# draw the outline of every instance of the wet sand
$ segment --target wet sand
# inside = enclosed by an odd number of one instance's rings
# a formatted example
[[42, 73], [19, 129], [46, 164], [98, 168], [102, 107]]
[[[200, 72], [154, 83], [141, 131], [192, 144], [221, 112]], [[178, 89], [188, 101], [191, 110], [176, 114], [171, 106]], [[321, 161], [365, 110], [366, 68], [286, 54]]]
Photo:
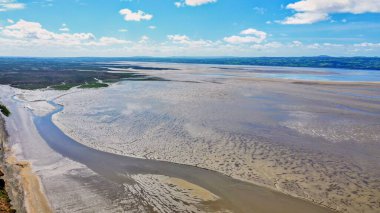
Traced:
[[[96, 209], [100, 212], [130, 211], [141, 212], [157, 211], [162, 212], [178, 211], [187, 212], [234, 210], [238, 212], [251, 212], [253, 208], [263, 212], [306, 211], [330, 211], [311, 203], [316, 203], [344, 212], [376, 212], [380, 209], [379, 158], [379, 136], [380, 88], [378, 83], [326, 82], [298, 81], [254, 78], [250, 76], [229, 76], [218, 69], [207, 66], [181, 65], [169, 65], [180, 67], [181, 71], [144, 71], [148, 74], [166, 78], [169, 82], [121, 82], [106, 89], [92, 90], [71, 90], [67, 96], [60, 92], [42, 91], [27, 92], [18, 90], [11, 94], [22, 94], [26, 102], [18, 105], [29, 125], [34, 127], [31, 114], [24, 107], [30, 108], [37, 115], [44, 116], [50, 107], [45, 100], [52, 100], [64, 106], [64, 110], [53, 116], [53, 122], [60, 128], [41, 134], [53, 149], [48, 148], [35, 127], [31, 144], [11, 140], [17, 150], [22, 149], [22, 158], [31, 160], [33, 169], [40, 177], [50, 203], [55, 211], [90, 211]], [[64, 147], [56, 140], [49, 141], [48, 137], [66, 138], [69, 147]], [[102, 161], [92, 160], [100, 154]], [[33, 151], [31, 147], [38, 147], [38, 151]]]
[[[41, 117], [35, 117], [35, 123], [42, 136], [53, 149], [49, 150], [38, 137], [33, 130], [33, 126], [26, 127], [30, 123], [32, 116], [26, 105], [17, 101], [9, 106], [15, 114], [8, 122], [8, 127], [11, 131], [10, 144], [15, 158], [9, 158], [9, 164], [17, 164], [22, 169], [20, 174], [25, 192], [25, 204], [28, 212], [50, 212], [50, 204], [55, 212], [65, 212], [70, 209], [91, 211], [97, 209], [101, 212], [127, 211], [152, 212], [150, 211], [169, 212], [177, 209], [183, 212], [250, 212], [253, 207], [259, 212], [283, 212], [284, 207], [291, 212], [302, 212], [306, 209], [311, 212], [329, 212], [329, 210], [306, 201], [298, 199], [261, 187], [239, 181], [213, 171], [173, 163], [150, 160], [131, 158], [98, 151], [79, 144], [66, 136], [56, 127], [51, 123], [51, 114]], [[102, 204], [102, 209], [97, 206], [93, 206], [85, 199], [94, 199], [94, 189], [100, 198], [114, 203]], [[95, 173], [70, 165], [65, 158], [84, 164]], [[67, 200], [57, 199], [66, 194], [68, 189], [75, 198], [70, 205]], [[79, 187], [88, 186], [92, 192], [75, 189]], [[43, 199], [42, 191], [47, 192], [48, 204]], [[39, 175], [44, 189], [40, 190], [39, 180], [35, 175]], [[148, 194], [157, 190], [160, 194]], [[19, 160], [28, 160], [33, 163], [31, 168], [29, 162]], [[57, 157], [53, 150], [62, 155]], [[129, 202], [121, 201], [121, 199], [129, 199]], [[28, 140], [21, 139], [27, 135]], [[64, 170], [67, 165], [69, 170]], [[12, 96], [12, 92], [6, 91]], [[166, 198], [171, 198], [173, 202]], [[166, 188], [167, 190], [159, 191]]]
[[254, 209], [257, 212], [330, 212], [329, 210], [308, 202], [279, 193], [263, 187], [259, 187], [252, 184], [233, 179], [227, 176], [208, 170], [195, 167], [154, 160], [140, 159], [116, 155], [95, 150], [82, 145], [74, 141], [63, 133], [52, 123], [51, 118], [52, 115], [63, 110], [56, 105], [58, 109], [52, 113], [42, 117], [35, 117], [35, 123], [40, 134], [51, 147], [59, 153], [66, 157], [83, 164], [94, 171], [110, 180], [121, 183], [134, 182], [133, 178], [127, 177], [139, 174], [159, 175], [179, 178], [180, 183], [193, 184], [202, 187], [201, 191], [205, 192], [204, 188], [222, 199], [217, 203], [206, 198], [209, 203], [203, 207], [207, 209], [210, 205], [221, 211], [225, 209], [235, 212], [249, 212]]
[[351, 212], [376, 212], [380, 207], [379, 167], [380, 97], [380, 88], [378, 83], [304, 81], [284, 79], [264, 79], [255, 77], [254, 73], [240, 70], [240, 66], [228, 66], [228, 70], [202, 65], [194, 65], [149, 63], [150, 66], [177, 68], [178, 70], [145, 71], [142, 73], [168, 79], [168, 82], [122, 82], [104, 90], [86, 91], [62, 97], [56, 102], [64, 105], [65, 109], [53, 117], [53, 122], [68, 135], [84, 145], [103, 151], [128, 156], [166, 161], [196, 166], [220, 172], [234, 178], [260, 185], [321, 204], [340, 211]]

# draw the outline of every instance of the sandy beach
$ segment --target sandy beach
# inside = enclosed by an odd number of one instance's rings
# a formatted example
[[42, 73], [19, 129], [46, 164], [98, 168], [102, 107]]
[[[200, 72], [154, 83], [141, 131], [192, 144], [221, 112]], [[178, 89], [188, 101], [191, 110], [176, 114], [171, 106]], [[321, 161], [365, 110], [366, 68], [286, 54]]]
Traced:
[[[218, 202], [218, 195], [204, 188], [184, 180], [163, 175], [140, 174], [131, 177], [138, 184], [120, 186], [82, 164], [74, 161], [52, 150], [40, 136], [33, 122], [32, 115], [43, 116], [55, 109], [47, 100], [63, 105], [65, 109], [53, 116], [53, 121], [64, 133], [83, 145], [105, 152], [144, 159], [159, 160], [209, 169], [231, 177], [274, 190], [343, 212], [377, 212], [380, 207], [379, 159], [380, 103], [380, 85], [375, 83], [327, 83], [253, 78], [241, 72], [235, 67], [228, 66], [229, 71], [206, 65], [190, 65], [142, 63], [154, 67], [164, 66], [180, 69], [165, 71], [144, 71], [143, 74], [164, 78], [171, 81], [118, 82], [108, 88], [87, 90], [73, 89], [66, 91], [40, 90], [30, 91], [14, 89], [7, 86], [1, 86], [2, 101], [11, 107], [14, 116], [6, 120], [8, 133], [9, 151], [22, 168], [22, 175], [27, 197], [31, 197], [27, 191], [38, 191], [30, 202], [44, 209], [34, 209], [33, 204], [24, 206], [31, 212], [57, 212], [80, 211], [115, 212], [127, 209], [132, 212], [151, 211], [152, 205], [156, 211], [165, 212], [172, 210], [193, 212], [200, 211], [222, 211], [226, 206]], [[214, 210], [210, 209], [210, 205], [199, 205], [214, 202]], [[161, 200], [156, 198], [165, 194]]]

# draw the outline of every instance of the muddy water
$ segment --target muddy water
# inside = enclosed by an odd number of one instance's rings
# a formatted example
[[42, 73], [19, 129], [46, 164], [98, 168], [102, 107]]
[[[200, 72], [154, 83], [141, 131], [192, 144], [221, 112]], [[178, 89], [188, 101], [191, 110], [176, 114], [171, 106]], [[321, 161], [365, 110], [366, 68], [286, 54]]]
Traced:
[[329, 212], [331, 211], [307, 201], [299, 199], [259, 186], [233, 179], [229, 177], [216, 172], [195, 167], [154, 160], [141, 159], [117, 155], [96, 150], [85, 146], [75, 141], [66, 135], [57, 127], [52, 123], [52, 115], [63, 110], [63, 107], [51, 102], [49, 102], [57, 107], [57, 110], [43, 117], [35, 117], [34, 122], [40, 134], [52, 149], [66, 157], [83, 164], [105, 178], [113, 182], [123, 184], [121, 183], [133, 184], [135, 181], [127, 176], [137, 174], [146, 174], [163, 175], [182, 179], [202, 187], [208, 190], [221, 198], [222, 206], [234, 212], [254, 212], [258, 213], [265, 212]]

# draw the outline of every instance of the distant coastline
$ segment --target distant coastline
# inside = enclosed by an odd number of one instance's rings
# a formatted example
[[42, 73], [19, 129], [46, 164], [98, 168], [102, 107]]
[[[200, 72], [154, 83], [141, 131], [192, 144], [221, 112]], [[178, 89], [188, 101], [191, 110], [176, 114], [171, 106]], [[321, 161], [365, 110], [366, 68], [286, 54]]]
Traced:
[[110, 61], [123, 61], [146, 62], [184, 63], [191, 64], [208, 64], [231, 65], [242, 65], [265, 66], [295, 67], [322, 68], [352, 69], [369, 70], [380, 70], [380, 57], [367, 57], [363, 56], [347, 57], [336, 57], [321, 55], [323, 56], [288, 57], [235, 57], [231, 56], [215, 57], [186, 57], [182, 56], [176, 57], [152, 57], [146, 56], [124, 57], [10, 57], [4, 56], [0, 57], [0, 61], [5, 59], [10, 60], [17, 60], [21, 58], [28, 59], [36, 58], [41, 59], [52, 60], [56, 59], [63, 60], [67, 60], [72, 62], [77, 60], [91, 62], [95, 62], [100, 60], [105, 62]]
[[181, 63], [201, 64], [209, 64], [232, 65], [242, 65], [265, 66], [295, 67], [322, 68], [356, 69], [373, 70], [380, 70], [380, 57], [341, 57], [319, 56], [315, 57], [209, 57], [211, 58], [205, 57], [206, 58], [198, 57], [169, 57], [165, 58], [147, 57], [132, 57], [127, 59], [132, 61], [151, 62]]

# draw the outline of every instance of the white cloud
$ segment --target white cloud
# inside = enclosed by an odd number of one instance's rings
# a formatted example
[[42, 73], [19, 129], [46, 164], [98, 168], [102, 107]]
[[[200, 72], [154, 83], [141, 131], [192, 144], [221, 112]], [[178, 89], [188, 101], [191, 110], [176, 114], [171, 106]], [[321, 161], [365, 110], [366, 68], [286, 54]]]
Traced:
[[256, 37], [248, 36], [231, 36], [229, 37], [225, 37], [224, 40], [225, 41], [229, 43], [237, 44], [238, 43], [259, 43], [262, 41], [260, 40]]
[[7, 19], [7, 22], [11, 24], [13, 24], [15, 22], [11, 19]]
[[248, 29], [241, 31], [240, 34], [245, 36], [240, 36], [236, 35], [228, 37], [225, 37], [224, 40], [226, 42], [234, 44], [245, 43], [262, 43], [267, 37], [267, 33], [252, 28], [248, 28]]
[[380, 43], [374, 43], [362, 42], [364, 43], [354, 44], [355, 47], [370, 47], [368, 48], [375, 47], [380, 47]]
[[66, 27], [63, 27], [58, 30], [64, 32], [69, 32], [70, 30], [70, 29]]
[[182, 1], [176, 2], [174, 3], [176, 7], [191, 6], [193, 7], [203, 5], [203, 4], [214, 3], [218, 1], [216, 0], [184, 0]]
[[144, 35], [140, 38], [139, 43], [147, 43], [148, 42], [150, 38], [148, 36]]
[[169, 40], [175, 44], [180, 44], [189, 46], [194, 47], [208, 47], [216, 45], [220, 42], [217, 41], [215, 42], [208, 40], [202, 40], [204, 39], [194, 40], [190, 39], [188, 36], [184, 35], [174, 34], [176, 35], [168, 35], [167, 37]]
[[177, 35], [169, 35], [167, 36], [169, 40], [173, 41], [175, 43], [186, 43], [190, 40], [188, 36], [184, 35], [180, 35], [176, 34]]
[[302, 0], [288, 5], [287, 4], [286, 8], [298, 12], [292, 16], [288, 17], [284, 20], [279, 22], [286, 24], [310, 24], [328, 19], [330, 14], [339, 13], [350, 13], [354, 14], [371, 13], [380, 13], [380, 0]]
[[15, 0], [0, 0], [0, 12], [3, 12], [11, 10], [16, 10], [23, 9], [25, 8], [25, 4], [21, 3], [19, 3]]
[[157, 28], [158, 27], [152, 25], [148, 27], [149, 29], [153, 30]]
[[251, 48], [256, 49], [265, 49], [263, 50], [271, 49], [275, 49], [283, 47], [283, 44], [279, 42], [269, 42], [271, 43], [261, 44], [255, 44], [251, 46]]
[[94, 45], [105, 46], [115, 45], [122, 44], [126, 44], [131, 42], [129, 41], [123, 40], [112, 37], [101, 37], [98, 42], [93, 43]]
[[359, 14], [364, 13], [371, 12], [375, 13], [380, 12], [380, 1], [376, 0], [303, 0], [286, 6], [288, 9], [292, 9], [299, 12], [313, 12], [336, 13], [348, 13]]
[[293, 47], [295, 47], [293, 46], [298, 47], [303, 45], [303, 43], [299, 41], [292, 41], [291, 47], [292, 46]]
[[129, 9], [123, 9], [119, 11], [120, 14], [124, 16], [125, 21], [137, 21], [146, 20], [150, 20], [154, 17], [152, 16], [154, 15], [148, 14], [140, 10], [136, 11], [138, 12], [133, 12]]
[[323, 46], [328, 47], [341, 47], [344, 45], [340, 44], [328, 43], [323, 43]]
[[213, 3], [217, 2], [217, 0], [185, 0], [185, 4], [189, 6], [199, 6], [204, 4]]
[[124, 29], [120, 29], [117, 31], [122, 32], [128, 32], [128, 30], [123, 28]]
[[241, 31], [240, 34], [245, 35], [254, 35], [261, 39], [265, 39], [267, 37], [267, 33], [266, 33], [262, 31], [257, 30], [252, 28], [248, 28], [248, 29]]
[[8, 43], [14, 46], [23, 46], [27, 45], [30, 46], [34, 45], [43, 47], [44, 46], [90, 46], [94, 45], [101, 46], [121, 44], [125, 44], [129, 42], [110, 37], [103, 37], [98, 39], [91, 33], [57, 33], [49, 31], [43, 28], [41, 24], [36, 22], [30, 22], [23, 20], [21, 20], [16, 23], [12, 25], [4, 27], [0, 32], [0, 38], [6, 45], [8, 41]]
[[310, 24], [321, 21], [329, 19], [328, 14], [322, 13], [297, 13], [290, 17], [288, 17], [279, 23], [286, 24]]
[[2, 30], [2, 34], [7, 37], [17, 39], [39, 40], [54, 41], [70, 41], [76, 43], [87, 40], [92, 40], [96, 37], [90, 33], [83, 33], [69, 34], [65, 33], [61, 34], [54, 33], [42, 28], [41, 24], [36, 22], [30, 22], [21, 20], [16, 23], [12, 25], [6, 27]]
[[321, 45], [318, 43], [312, 43], [314, 44], [310, 44], [306, 46], [307, 48], [312, 49], [317, 49], [321, 48]]
[[69, 32], [70, 30], [67, 26], [66, 24], [62, 24], [61, 29], [60, 27], [59, 31], [64, 32]]
[[178, 8], [184, 6], [184, 3], [182, 2], [175, 2], [174, 5]]
[[370, 43], [366, 42], [354, 44], [316, 43], [304, 43], [297, 41], [282, 43], [274, 41], [266, 42], [267, 33], [250, 28], [240, 32], [232, 42], [224, 42], [220, 40], [193, 39], [186, 35], [176, 34], [172, 35], [168, 35], [166, 41], [159, 42], [144, 36], [133, 42], [112, 37], [96, 37], [91, 33], [79, 33], [53, 32], [46, 29], [39, 23], [21, 20], [13, 24], [7, 25], [0, 29], [0, 52], [4, 55], [45, 56], [130, 56], [142, 55], [163, 56], [183, 55], [196, 56], [202, 55], [207, 56], [237, 55], [235, 56], [281, 56], [286, 55], [290, 56], [332, 54], [333, 55], [348, 55], [352, 54], [369, 55], [380, 55], [380, 43]]

